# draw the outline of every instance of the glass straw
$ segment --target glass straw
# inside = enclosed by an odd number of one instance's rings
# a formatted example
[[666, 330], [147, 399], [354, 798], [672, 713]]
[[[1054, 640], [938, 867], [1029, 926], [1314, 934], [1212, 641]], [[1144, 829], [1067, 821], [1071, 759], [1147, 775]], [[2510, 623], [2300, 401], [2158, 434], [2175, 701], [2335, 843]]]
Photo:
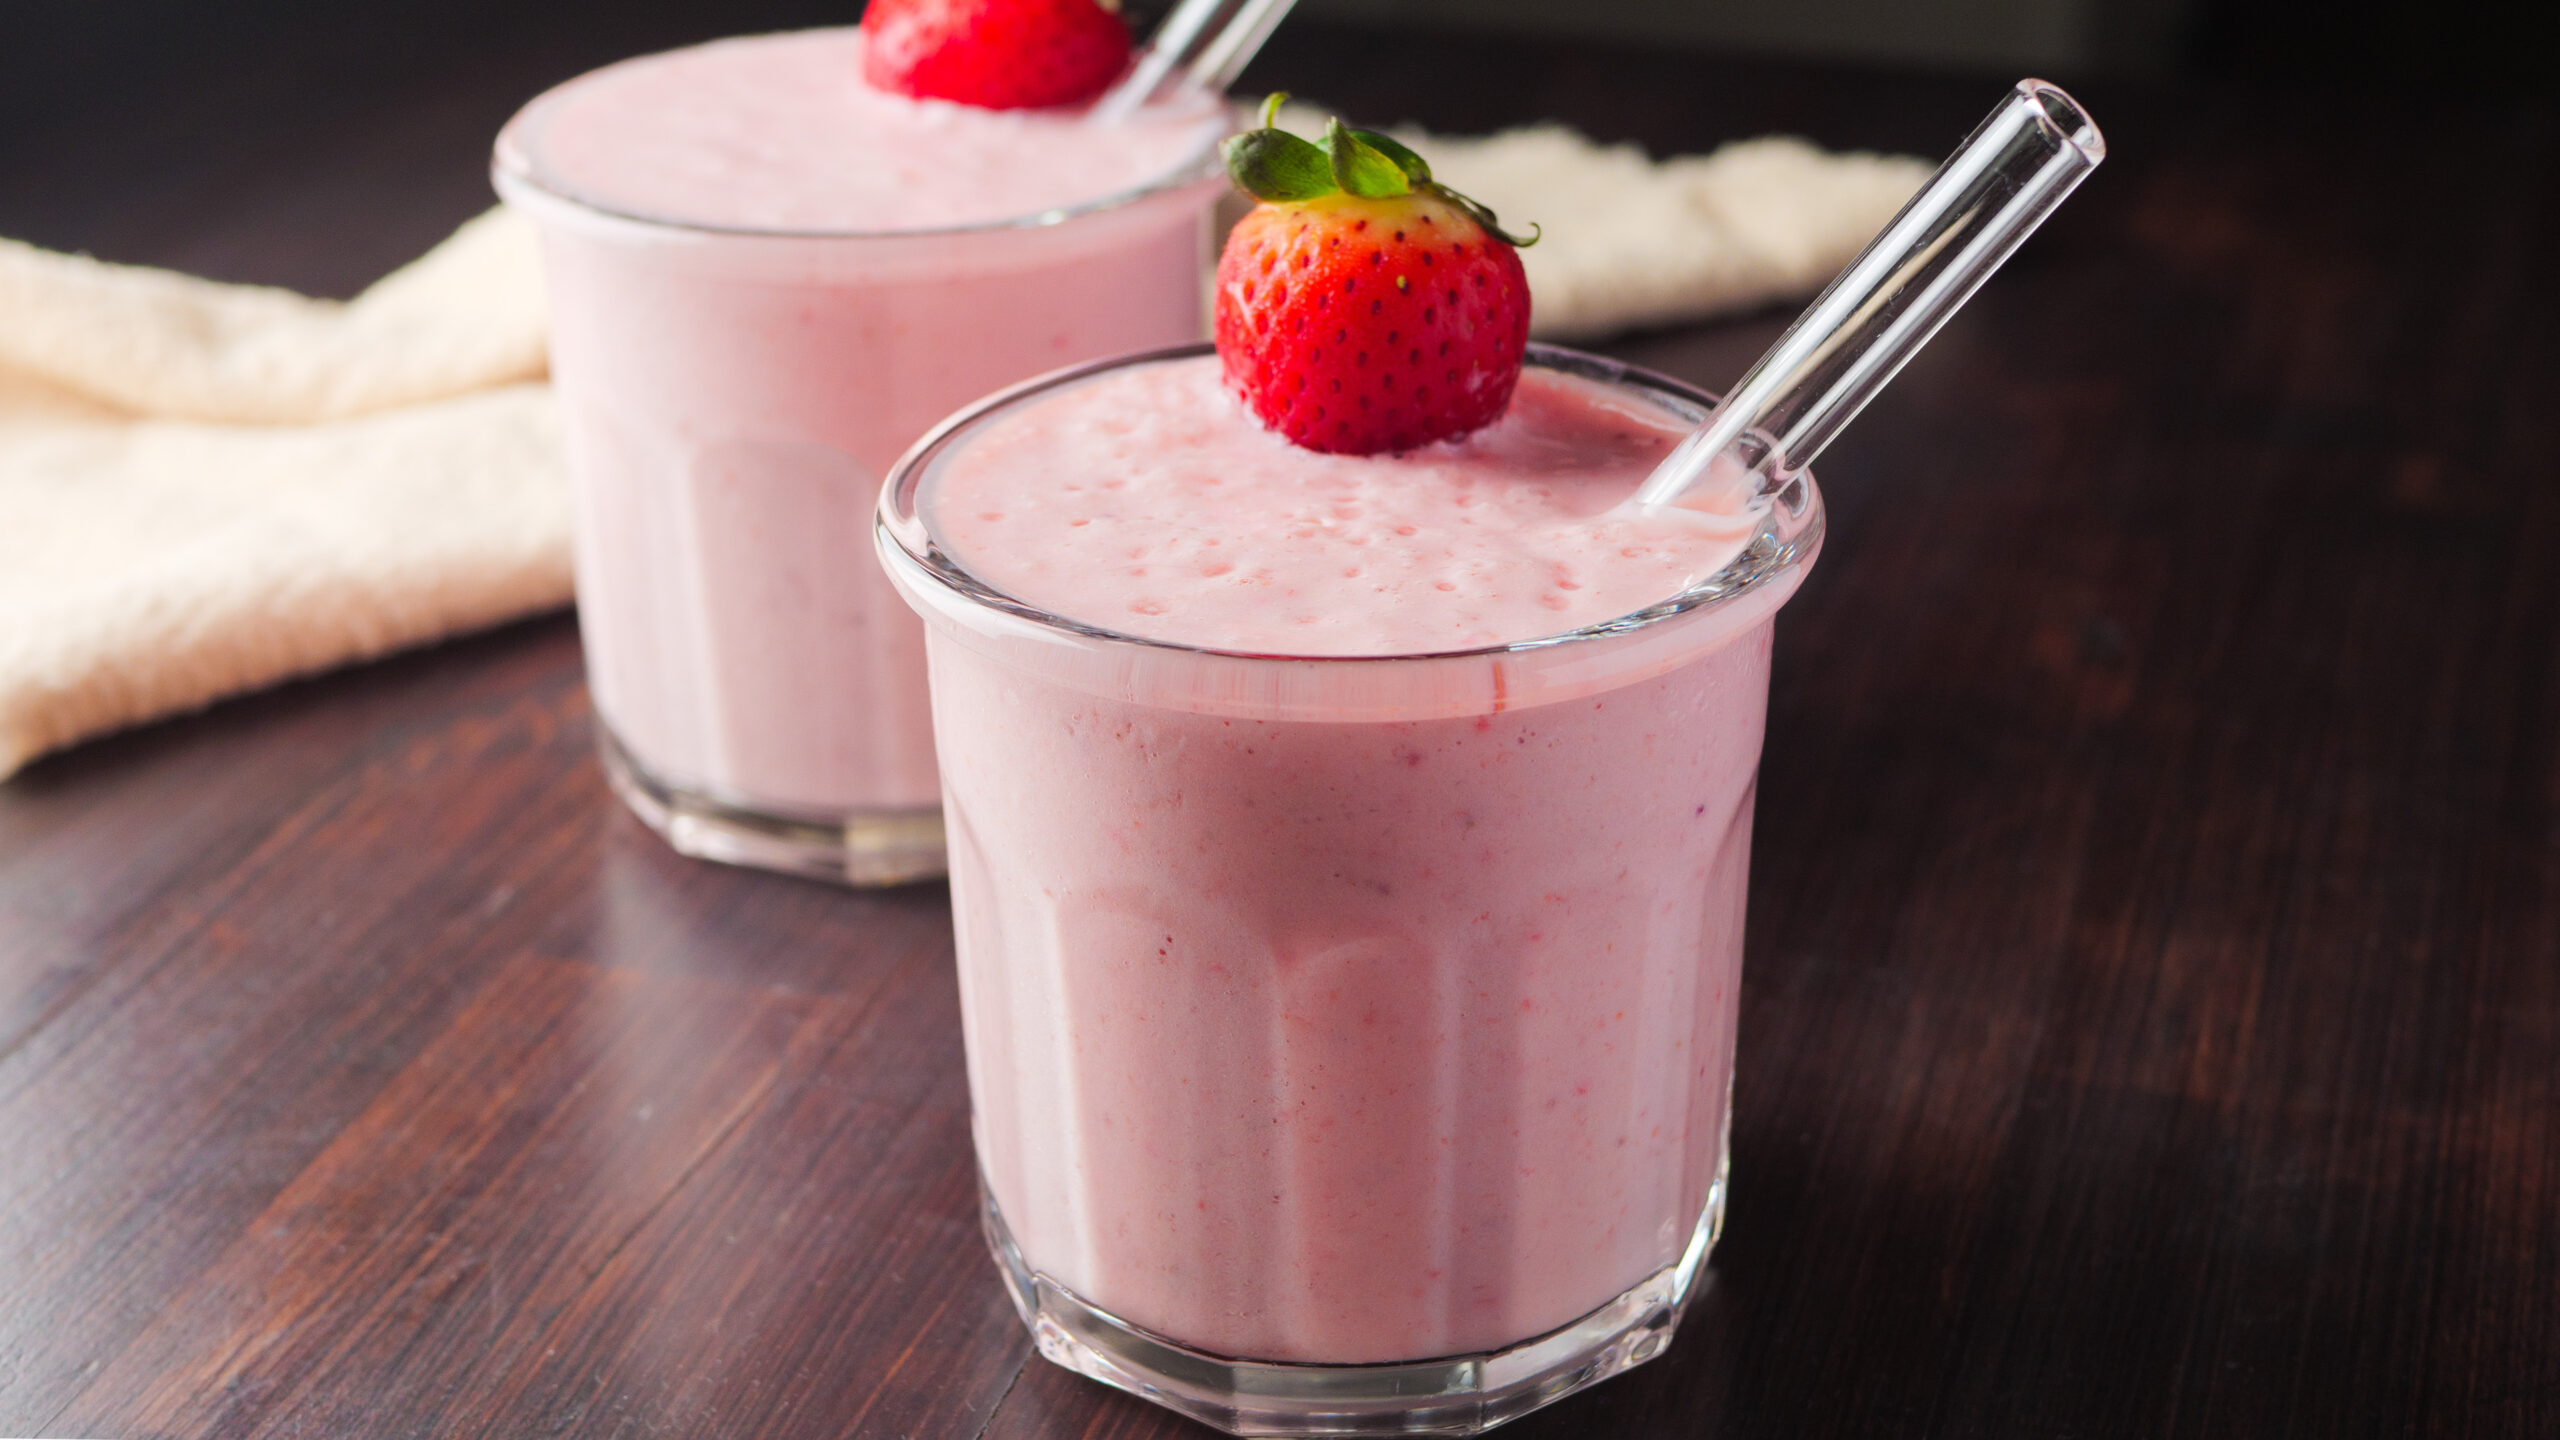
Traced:
[[1186, 68], [1189, 82], [1213, 94], [1223, 95], [1289, 12], [1296, 0], [1243, 0], [1221, 26], [1213, 22], [1236, 0], [1182, 0], [1160, 26], [1132, 71], [1094, 103], [1086, 118], [1093, 123], [1115, 123], [1158, 96], [1177, 68]]
[[1735, 485], [1757, 476], [1757, 496], [1773, 496], [1784, 490], [2105, 157], [2104, 138], [2082, 108], [2057, 86], [2024, 79], [1725, 397], [1704, 425], [1680, 443], [1639, 489], [1632, 503], [1643, 507], [1678, 503], [1710, 476]]

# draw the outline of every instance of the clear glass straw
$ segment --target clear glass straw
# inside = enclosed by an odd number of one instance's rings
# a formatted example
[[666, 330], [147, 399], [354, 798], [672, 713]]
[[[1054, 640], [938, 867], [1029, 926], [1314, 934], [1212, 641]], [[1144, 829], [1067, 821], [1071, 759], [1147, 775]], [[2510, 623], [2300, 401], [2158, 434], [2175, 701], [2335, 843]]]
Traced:
[[1774, 495], [1786, 488], [2105, 156], [2104, 137], [2078, 104], [2053, 84], [2023, 80], [1726, 396], [1705, 425], [1681, 442], [1645, 482], [1632, 503], [1642, 506], [1674, 504], [1712, 475], [1721, 483], [1757, 480], [1757, 494]]
[[1235, 84], [1242, 72], [1289, 13], [1296, 0], [1245, 0], [1232, 21], [1205, 47], [1190, 70], [1192, 82], [1214, 94], [1222, 94]]
[[1114, 123], [1160, 95], [1178, 68], [1186, 70], [1189, 82], [1214, 94], [1224, 94], [1293, 7], [1293, 0], [1182, 0], [1161, 24], [1133, 70], [1095, 103], [1087, 115], [1091, 123]]

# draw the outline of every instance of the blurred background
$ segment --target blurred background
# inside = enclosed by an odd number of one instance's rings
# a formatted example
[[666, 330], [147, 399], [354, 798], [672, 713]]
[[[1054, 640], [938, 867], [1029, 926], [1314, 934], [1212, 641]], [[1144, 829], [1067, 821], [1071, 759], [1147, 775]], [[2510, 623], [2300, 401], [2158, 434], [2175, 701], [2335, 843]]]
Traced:
[[[1943, 152], [2006, 82], [2031, 71], [2071, 84], [2103, 115], [2127, 156], [2144, 109], [2200, 98], [2240, 123], [2291, 124], [2310, 144], [2380, 101], [2495, 113], [2504, 123], [2551, 124], [2556, 0], [1497, 0], [1305, 0], [1245, 86], [1286, 85], [1380, 123], [1409, 120], [1461, 132], [1529, 113], [1566, 115], [1602, 139], [1694, 145], [1698, 136], [1794, 131], [1826, 144]], [[487, 204], [484, 143], [516, 105], [544, 87], [604, 61], [722, 34], [851, 21], [861, 0], [363, 0], [5, 0], [0, 5], [0, 236], [239, 280], [285, 280], [346, 294], [432, 243], [443, 226]], [[1940, 133], [1867, 129], [1842, 95], [1918, 83], [1949, 96]], [[1668, 131], [1658, 115], [1616, 115], [1610, 76], [1634, 71], [1694, 88], [1699, 115]], [[1426, 71], [1429, 113], [1393, 113], [1402, 81]], [[1522, 34], [1560, 40], [1535, 68], [1522, 67]], [[1128, 0], [1142, 28], [1169, 0]], [[348, 226], [348, 213], [383, 215], [380, 229]]]
[[1572, 0], [1303, 0], [1302, 14], [1347, 22], [1601, 37], [1718, 52], [1866, 62], [1937, 69], [2030, 69], [2077, 77], [2098, 73], [2168, 75], [2186, 68], [2345, 75], [2415, 66], [2438, 72], [2485, 68], [2527, 76], [2552, 65], [2551, 52], [2527, 56], [2517, 46], [2552, 0], [2386, 0], [2377, 3], [2308, 3], [2304, 0]]

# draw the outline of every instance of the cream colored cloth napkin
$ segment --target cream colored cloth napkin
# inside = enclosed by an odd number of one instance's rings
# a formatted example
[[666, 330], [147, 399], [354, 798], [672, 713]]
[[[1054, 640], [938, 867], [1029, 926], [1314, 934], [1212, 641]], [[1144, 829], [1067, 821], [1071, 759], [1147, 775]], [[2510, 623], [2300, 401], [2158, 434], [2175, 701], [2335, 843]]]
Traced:
[[569, 596], [568, 515], [545, 367], [545, 327], [535, 246], [517, 221], [489, 215], [349, 303], [66, 257], [0, 241], [0, 777], [52, 747], [300, 675], [562, 604]]
[[[348, 303], [63, 256], [0, 240], [0, 779], [48, 749], [294, 677], [562, 605], [570, 598], [568, 508], [545, 366], [545, 320], [534, 237], [522, 219], [495, 211]], [[1545, 239], [1523, 253], [1540, 336], [1585, 339], [1638, 325], [1676, 323], [1809, 294], [1827, 281], [1925, 178], [1927, 166], [1909, 159], [1826, 154], [1796, 140], [1757, 140], [1663, 162], [1549, 124], [1476, 140], [1412, 136], [1443, 179], [1521, 225], [1542, 222]]]

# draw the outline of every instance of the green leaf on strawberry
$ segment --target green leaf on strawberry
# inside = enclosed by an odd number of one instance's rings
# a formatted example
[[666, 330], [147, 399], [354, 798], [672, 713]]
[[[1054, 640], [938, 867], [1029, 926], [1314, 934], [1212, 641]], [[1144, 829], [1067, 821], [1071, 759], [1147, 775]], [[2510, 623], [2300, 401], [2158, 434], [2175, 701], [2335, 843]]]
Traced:
[[1225, 158], [1231, 174], [1248, 193], [1263, 199], [1290, 201], [1312, 199], [1339, 190], [1327, 151], [1303, 139], [1276, 129], [1266, 128], [1237, 135], [1226, 142]]
[[1365, 198], [1385, 199], [1410, 193], [1413, 188], [1404, 169], [1381, 149], [1364, 142], [1358, 132], [1350, 131], [1338, 117], [1331, 120], [1322, 146], [1329, 157], [1331, 178], [1342, 192]]
[[1365, 130], [1350, 130], [1349, 134], [1363, 145], [1385, 156], [1396, 164], [1410, 183], [1416, 186], [1431, 183], [1431, 169], [1419, 154], [1387, 135]]

